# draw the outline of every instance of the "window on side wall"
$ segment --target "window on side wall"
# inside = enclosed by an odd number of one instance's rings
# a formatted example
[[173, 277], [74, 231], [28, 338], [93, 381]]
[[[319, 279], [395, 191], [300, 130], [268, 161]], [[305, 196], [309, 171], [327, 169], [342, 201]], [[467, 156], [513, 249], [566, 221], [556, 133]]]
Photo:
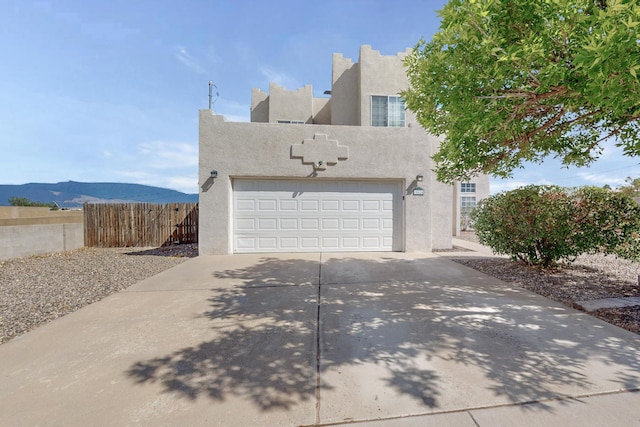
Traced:
[[474, 183], [464, 183], [464, 182], [460, 184], [460, 192], [463, 193], [475, 193], [476, 191], [476, 184]]
[[374, 95], [371, 99], [371, 125], [379, 127], [405, 127], [405, 108], [404, 99], [398, 96], [380, 96]]
[[468, 214], [472, 210], [476, 207], [476, 197], [474, 196], [461, 196], [461, 211]]

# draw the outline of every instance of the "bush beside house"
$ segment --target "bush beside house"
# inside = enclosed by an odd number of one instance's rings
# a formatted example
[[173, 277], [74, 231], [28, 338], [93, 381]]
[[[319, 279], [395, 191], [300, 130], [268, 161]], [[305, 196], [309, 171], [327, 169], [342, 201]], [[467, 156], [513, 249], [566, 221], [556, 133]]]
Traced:
[[505, 254], [531, 265], [549, 267], [559, 261], [571, 262], [580, 254], [597, 252], [616, 255], [628, 259], [638, 259], [640, 255], [640, 206], [630, 197], [622, 193], [594, 187], [585, 187], [570, 189], [553, 186], [530, 185], [519, 189], [498, 194], [483, 200], [472, 215], [479, 242], [490, 247], [498, 254]]

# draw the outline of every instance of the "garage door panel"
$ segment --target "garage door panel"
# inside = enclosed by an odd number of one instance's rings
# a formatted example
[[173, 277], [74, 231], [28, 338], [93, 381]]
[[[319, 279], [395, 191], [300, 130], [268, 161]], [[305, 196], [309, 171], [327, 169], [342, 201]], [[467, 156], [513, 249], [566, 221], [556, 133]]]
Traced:
[[326, 219], [322, 219], [322, 230], [339, 230], [340, 228], [340, 219], [338, 218], [324, 218]]
[[255, 200], [251, 199], [237, 199], [236, 202], [235, 207], [236, 211], [254, 211], [255, 209]]
[[342, 245], [344, 249], [353, 250], [360, 248], [360, 238], [358, 237], [343, 237], [342, 241]]
[[235, 222], [236, 224], [236, 230], [243, 231], [253, 231], [256, 229], [255, 224], [255, 219], [249, 218], [237, 218]]
[[323, 250], [336, 250], [336, 251], [340, 249], [340, 239], [341, 238], [333, 236], [335, 237], [323, 237], [322, 240], [322, 246]]
[[276, 237], [259, 237], [258, 240], [258, 249], [261, 250], [274, 250], [278, 248], [278, 238]]
[[322, 211], [325, 212], [338, 212], [340, 209], [340, 201], [338, 200], [323, 200], [322, 203]]
[[301, 219], [301, 230], [305, 231], [310, 230], [318, 230], [320, 229], [319, 224], [319, 219], [315, 218], [305, 218]]
[[280, 240], [280, 247], [284, 250], [296, 251], [299, 248], [299, 244], [298, 240], [300, 240], [296, 237], [282, 237]]
[[394, 224], [394, 218], [399, 221], [400, 215], [397, 211], [401, 206], [401, 186], [397, 183], [275, 180], [269, 181], [234, 180], [234, 252], [357, 251], [391, 251], [394, 246], [394, 230], [399, 229]]
[[320, 248], [320, 238], [318, 237], [305, 237], [301, 238], [301, 248], [307, 250], [319, 250]]
[[382, 222], [378, 219], [376, 218], [364, 218], [362, 222], [362, 229], [365, 230], [377, 230], [381, 228], [380, 223]]
[[296, 218], [280, 218], [280, 229], [283, 230], [289, 231], [290, 230], [298, 230], [298, 219]]
[[362, 203], [362, 210], [365, 212], [379, 212], [381, 203], [377, 200], [364, 200]]
[[356, 230], [360, 229], [360, 219], [354, 218], [343, 218], [342, 221], [342, 229], [345, 230]]
[[236, 237], [236, 250], [243, 251], [245, 250], [250, 251], [254, 251], [257, 249], [256, 238], [248, 237]]
[[362, 239], [362, 247], [366, 249], [375, 249], [380, 247], [381, 245], [382, 247], [381, 242], [379, 237], [373, 236], [364, 236]]
[[263, 199], [257, 201], [258, 209], [260, 211], [276, 211], [277, 209], [277, 201], [274, 199]]
[[360, 205], [360, 201], [358, 200], [343, 200], [342, 205], [342, 211], [346, 212], [350, 211], [354, 212], [358, 212], [361, 210]]
[[278, 222], [276, 218], [260, 218], [258, 223], [259, 225], [259, 230], [267, 230], [269, 231], [278, 230], [277, 223]]
[[288, 211], [297, 212], [298, 210], [298, 201], [294, 199], [281, 199], [279, 200], [280, 204], [280, 211]]
[[319, 208], [320, 204], [318, 200], [301, 200], [301, 211], [312, 211], [316, 212], [320, 210]]

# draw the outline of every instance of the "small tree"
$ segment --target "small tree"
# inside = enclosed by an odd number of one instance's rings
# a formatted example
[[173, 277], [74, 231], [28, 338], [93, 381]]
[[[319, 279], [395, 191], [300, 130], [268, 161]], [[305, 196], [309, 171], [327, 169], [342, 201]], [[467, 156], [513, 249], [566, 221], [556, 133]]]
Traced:
[[531, 186], [526, 187], [492, 196], [482, 201], [479, 206], [472, 214], [479, 242], [490, 247], [498, 254], [506, 254], [527, 264], [548, 267], [561, 260], [571, 262], [580, 254], [600, 252], [636, 260], [640, 254], [640, 207], [626, 195], [594, 187], [584, 187], [572, 190], [554, 186]]
[[627, 177], [625, 180], [626, 185], [619, 186], [620, 191], [632, 197], [640, 197], [640, 178], [631, 179], [631, 177]]
[[53, 202], [49, 203], [42, 202], [32, 201], [27, 198], [19, 197], [13, 197], [8, 198], [8, 200], [11, 206], [15, 206], [38, 207], [47, 207], [52, 210], [56, 210], [58, 209], [57, 205]]

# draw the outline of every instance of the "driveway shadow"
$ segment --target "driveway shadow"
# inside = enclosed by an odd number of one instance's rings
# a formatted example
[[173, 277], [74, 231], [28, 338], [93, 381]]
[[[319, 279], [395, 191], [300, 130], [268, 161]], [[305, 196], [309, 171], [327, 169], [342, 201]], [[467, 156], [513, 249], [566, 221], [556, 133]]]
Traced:
[[[213, 273], [213, 282], [218, 279], [238, 279], [237, 286], [211, 290], [210, 310], [202, 314], [211, 321], [211, 340], [156, 358], [136, 362], [126, 373], [136, 384], [160, 383], [164, 390], [191, 399], [203, 396], [219, 402], [233, 396], [251, 401], [260, 411], [291, 408], [300, 402], [327, 395], [339, 403], [342, 398], [340, 376], [372, 365], [376, 370], [374, 381], [409, 399], [425, 411], [456, 409], [461, 397], [449, 395], [458, 387], [472, 399], [467, 404], [499, 402], [517, 403], [615, 389], [637, 389], [640, 385], [640, 341], [620, 331], [524, 290], [514, 289], [489, 277], [446, 260], [435, 258], [421, 260], [412, 270], [415, 280], [423, 272], [422, 280], [405, 281], [400, 277], [368, 283], [309, 284], [308, 276], [299, 272], [318, 269], [318, 261], [264, 258], [252, 265]], [[389, 258], [382, 261], [345, 258], [326, 262], [322, 268], [366, 270], [383, 268], [402, 271], [407, 261]], [[457, 272], [448, 280], [440, 273], [435, 281], [429, 279], [430, 270], [442, 272], [443, 263], [450, 263]], [[606, 370], [593, 377], [590, 370], [595, 366]]]

